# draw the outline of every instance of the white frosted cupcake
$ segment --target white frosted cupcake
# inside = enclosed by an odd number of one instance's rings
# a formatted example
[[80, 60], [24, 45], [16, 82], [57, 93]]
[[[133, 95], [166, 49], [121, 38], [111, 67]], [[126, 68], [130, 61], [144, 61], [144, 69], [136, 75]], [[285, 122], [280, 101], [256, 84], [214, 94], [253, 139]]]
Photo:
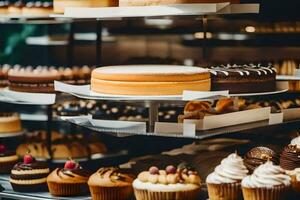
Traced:
[[199, 199], [199, 194], [200, 190], [201, 180], [197, 172], [193, 170], [185, 168], [177, 168], [173, 166], [169, 166], [164, 170], [160, 170], [156, 167], [152, 167], [147, 171], [141, 172], [136, 180], [134, 180], [133, 185], [135, 196], [137, 200], [194, 200]]
[[297, 168], [292, 171], [287, 171], [287, 173], [291, 178], [291, 185], [293, 190], [295, 194], [293, 195], [298, 196], [300, 195], [300, 168]]
[[208, 175], [206, 181], [208, 189], [209, 197], [210, 200], [235, 200], [239, 199], [242, 195], [241, 184], [242, 179], [247, 176], [248, 172], [246, 167], [243, 162], [243, 159], [235, 153], [228, 156], [228, 157], [222, 160], [220, 165], [218, 165], [212, 173]]
[[291, 179], [280, 166], [272, 165], [274, 164], [269, 161], [255, 169], [252, 175], [248, 176], [242, 180], [242, 187], [244, 200], [281, 200], [286, 199], [287, 193], [290, 187]]

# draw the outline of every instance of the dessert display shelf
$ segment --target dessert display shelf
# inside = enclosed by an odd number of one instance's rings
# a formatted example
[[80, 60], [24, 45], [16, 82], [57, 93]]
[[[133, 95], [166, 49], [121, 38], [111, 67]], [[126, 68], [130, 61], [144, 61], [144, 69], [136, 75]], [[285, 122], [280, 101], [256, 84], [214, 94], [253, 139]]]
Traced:
[[280, 81], [300, 81], [300, 76], [296, 76], [286, 75], [277, 75], [276, 79]]
[[64, 200], [91, 200], [91, 197], [89, 196], [69, 197], [54, 197], [49, 194], [51, 193], [45, 192], [25, 193], [20, 193], [13, 191], [11, 186], [9, 182], [9, 176], [7, 175], [1, 175], [0, 178], [0, 185], [5, 189], [1, 192], [0, 193], [0, 198], [6, 198], [20, 200]]
[[60, 18], [86, 19], [98, 19], [102, 20], [113, 19], [127, 18], [150, 17], [175, 16], [196, 16], [207, 15], [240, 14], [255, 14], [259, 13], [259, 4], [243, 4], [215, 3], [211, 3], [207, 4], [178, 4], [166, 6], [141, 6], [119, 7], [90, 8], [66, 8], [64, 15], [50, 15], [51, 17]]

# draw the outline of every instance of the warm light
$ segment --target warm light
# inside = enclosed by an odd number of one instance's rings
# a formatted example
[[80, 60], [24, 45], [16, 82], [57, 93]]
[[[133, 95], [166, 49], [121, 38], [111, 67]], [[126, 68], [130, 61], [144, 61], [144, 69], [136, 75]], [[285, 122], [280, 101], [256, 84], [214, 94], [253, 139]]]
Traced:
[[[195, 38], [198, 39], [204, 39], [204, 32], [196, 32], [194, 35]], [[212, 37], [212, 33], [211, 32], [207, 32], [206, 34], [206, 38], [209, 39], [213, 38]]]
[[246, 28], [245, 26], [245, 31], [249, 33], [254, 33], [256, 30], [254, 26], [247, 26]]

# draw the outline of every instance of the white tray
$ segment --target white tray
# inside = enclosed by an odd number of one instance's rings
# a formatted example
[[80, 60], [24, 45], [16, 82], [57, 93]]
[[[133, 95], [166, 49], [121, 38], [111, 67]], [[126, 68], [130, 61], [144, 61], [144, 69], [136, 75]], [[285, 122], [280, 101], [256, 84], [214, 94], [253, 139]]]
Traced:
[[7, 133], [0, 133], [0, 138], [4, 138], [15, 137], [19, 136], [24, 135], [25, 131], [26, 130], [23, 130], [19, 132]]

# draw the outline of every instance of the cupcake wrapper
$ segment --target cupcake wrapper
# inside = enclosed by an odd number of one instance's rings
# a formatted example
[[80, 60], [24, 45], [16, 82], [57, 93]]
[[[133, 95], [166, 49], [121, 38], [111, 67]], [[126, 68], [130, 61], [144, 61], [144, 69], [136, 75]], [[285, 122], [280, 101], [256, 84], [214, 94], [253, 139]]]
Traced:
[[241, 198], [242, 196], [241, 184], [239, 183], [220, 184], [213, 184], [207, 183], [207, 185], [209, 197], [210, 200], [237, 200]]
[[200, 187], [199, 189], [187, 191], [173, 192], [162, 192], [150, 191], [146, 190], [134, 189], [136, 200], [195, 200], [199, 199]]
[[0, 174], [8, 174], [12, 171], [11, 170], [18, 161], [16, 160], [17, 161], [5, 162], [4, 164], [4, 162], [0, 164]]
[[52, 195], [57, 196], [77, 196], [84, 195], [88, 194], [88, 187], [86, 183], [60, 183], [48, 182], [48, 185], [49, 191]]
[[93, 186], [89, 186], [91, 194], [93, 200], [127, 200], [132, 198], [133, 194], [133, 190], [131, 186], [115, 187], [109, 187]]
[[283, 185], [281, 186], [276, 186], [272, 188], [242, 188], [244, 200], [280, 200], [287, 199], [284, 197], [286, 197], [288, 193], [289, 188]]

